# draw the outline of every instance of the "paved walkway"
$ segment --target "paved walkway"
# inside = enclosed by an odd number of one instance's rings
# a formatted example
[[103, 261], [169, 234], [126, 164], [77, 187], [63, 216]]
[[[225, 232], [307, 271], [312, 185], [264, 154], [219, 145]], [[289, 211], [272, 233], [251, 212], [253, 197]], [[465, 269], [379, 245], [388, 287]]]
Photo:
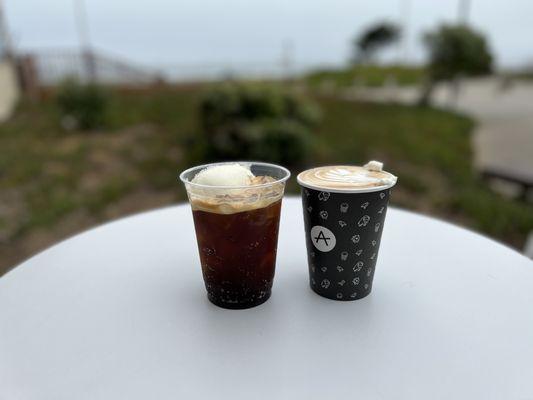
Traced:
[[[501, 80], [496, 78], [467, 80], [463, 84], [459, 95], [456, 99], [449, 87], [444, 85], [437, 88], [434, 94], [434, 102], [438, 107], [451, 108], [471, 115], [479, 122], [473, 138], [475, 157], [475, 164], [478, 168], [491, 167], [501, 167], [523, 174], [533, 174], [533, 82], [525, 81], [518, 81], [508, 87], [504, 87]], [[419, 93], [418, 88], [390, 88], [385, 88], [360, 90], [347, 93], [348, 96], [378, 101], [396, 101], [408, 104], [416, 103]]]

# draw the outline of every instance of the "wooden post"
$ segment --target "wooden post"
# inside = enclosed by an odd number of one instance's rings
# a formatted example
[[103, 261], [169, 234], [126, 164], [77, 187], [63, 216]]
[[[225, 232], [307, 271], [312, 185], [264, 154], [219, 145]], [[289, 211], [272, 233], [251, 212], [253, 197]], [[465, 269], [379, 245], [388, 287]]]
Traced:
[[4, 58], [13, 59], [14, 57], [14, 53], [11, 40], [11, 36], [10, 36], [5, 15], [3, 8], [2, 0], [0, 0], [0, 59]]

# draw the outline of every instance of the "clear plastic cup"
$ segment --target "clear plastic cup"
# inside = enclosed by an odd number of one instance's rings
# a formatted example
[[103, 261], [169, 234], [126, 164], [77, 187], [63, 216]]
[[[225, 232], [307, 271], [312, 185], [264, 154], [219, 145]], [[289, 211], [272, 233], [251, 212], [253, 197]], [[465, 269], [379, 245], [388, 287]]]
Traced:
[[[203, 275], [208, 297], [211, 302], [223, 308], [240, 309], [253, 307], [263, 303], [270, 297], [274, 277], [280, 212], [285, 183], [290, 176], [290, 172], [286, 168], [272, 164], [257, 162], [224, 162], [197, 166], [182, 172], [179, 177], [185, 185], [192, 210]], [[250, 186], [208, 186], [190, 182], [201, 170], [214, 166], [235, 163], [248, 166], [254, 175], [267, 177], [261, 183]]]

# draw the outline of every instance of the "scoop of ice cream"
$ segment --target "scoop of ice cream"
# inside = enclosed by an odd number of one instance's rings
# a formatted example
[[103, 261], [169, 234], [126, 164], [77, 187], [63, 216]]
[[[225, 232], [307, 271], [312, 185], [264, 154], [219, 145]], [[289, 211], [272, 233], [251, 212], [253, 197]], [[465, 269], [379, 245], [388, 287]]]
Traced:
[[201, 170], [191, 181], [193, 183], [211, 186], [246, 186], [252, 184], [252, 181], [255, 177], [248, 167], [237, 163], [232, 164], [218, 165]]
[[282, 198], [284, 187], [284, 182], [276, 183], [276, 178], [266, 175], [254, 176], [247, 164], [229, 163], [227, 164], [210, 166], [203, 169], [190, 180], [191, 185], [186, 183], [189, 198], [193, 210], [222, 214], [232, 214], [266, 207]]

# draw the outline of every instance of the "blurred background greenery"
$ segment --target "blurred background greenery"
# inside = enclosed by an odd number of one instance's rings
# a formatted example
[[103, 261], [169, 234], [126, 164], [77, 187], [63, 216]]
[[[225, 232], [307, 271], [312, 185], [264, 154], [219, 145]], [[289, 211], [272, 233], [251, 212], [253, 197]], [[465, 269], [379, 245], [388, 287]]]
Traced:
[[[394, 23], [378, 21], [354, 36], [349, 63], [335, 68], [313, 68], [301, 73], [287, 73], [277, 77], [221, 77], [215, 80], [173, 81], [158, 73], [149, 77], [136, 73], [126, 81], [110, 82], [90, 45], [84, 48], [77, 73], [68, 70], [53, 82], [44, 82], [35, 59], [5, 46], [3, 62], [13, 68], [18, 96], [0, 126], [0, 274], [25, 258], [63, 238], [104, 221], [187, 199], [176, 177], [179, 171], [195, 164], [225, 159], [255, 159], [280, 163], [291, 168], [293, 174], [309, 166], [328, 164], [360, 164], [375, 158], [400, 177], [392, 199], [394, 205], [443, 218], [487, 234], [520, 250], [524, 249], [529, 232], [533, 230], [533, 210], [527, 190], [530, 175], [499, 168], [490, 169], [476, 165], [476, 143], [472, 137], [481, 124], [477, 115], [460, 106], [461, 90], [473, 77], [489, 75], [503, 92], [527, 77], [527, 71], [512, 73], [494, 70], [494, 56], [484, 34], [464, 23], [439, 25], [427, 31], [422, 39], [427, 51], [425, 64], [378, 63], [378, 54], [402, 39], [402, 27]], [[494, 187], [486, 176], [518, 186], [503, 190]], [[296, 194], [299, 190], [293, 178], [289, 183], [288, 194]], [[449, 101], [442, 101], [439, 91], [446, 90]]]

